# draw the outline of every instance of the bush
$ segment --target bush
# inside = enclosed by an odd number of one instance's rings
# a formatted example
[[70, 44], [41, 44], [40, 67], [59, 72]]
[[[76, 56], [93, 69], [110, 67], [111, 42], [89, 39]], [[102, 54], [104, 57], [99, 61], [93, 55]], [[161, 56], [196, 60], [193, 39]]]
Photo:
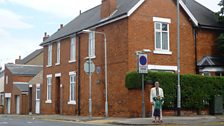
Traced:
[[[209, 101], [213, 99], [210, 99], [216, 95], [220, 95], [224, 96], [224, 77], [211, 77], [196, 75], [181, 75], [181, 105], [183, 109], [191, 109], [200, 110], [204, 108], [209, 106]], [[176, 99], [177, 99], [176, 95], [177, 75], [172, 73], [154, 72], [150, 72], [145, 76], [145, 80], [159, 81], [160, 83], [161, 89], [162, 87], [164, 91], [165, 99], [164, 108], [167, 109], [175, 109], [176, 103]], [[129, 89], [137, 89], [141, 88], [141, 76], [136, 72], [132, 72], [127, 74], [126, 79], [126, 87]]]
[[140, 89], [142, 87], [141, 84], [142, 86], [141, 81], [141, 75], [136, 72], [131, 72], [129, 73], [128, 73], [125, 80], [125, 84], [126, 88], [131, 89]]

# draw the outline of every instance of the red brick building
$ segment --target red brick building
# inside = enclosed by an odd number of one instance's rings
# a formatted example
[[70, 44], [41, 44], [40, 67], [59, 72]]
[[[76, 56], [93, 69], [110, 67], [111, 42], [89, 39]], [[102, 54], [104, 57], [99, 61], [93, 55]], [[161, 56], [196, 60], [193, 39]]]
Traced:
[[[7, 64], [5, 65], [4, 76], [4, 83], [3, 81], [4, 87], [4, 113], [9, 114], [27, 114], [32, 111], [32, 102], [34, 106], [36, 100], [36, 98], [32, 100], [32, 96], [36, 96], [36, 89], [35, 82], [33, 90], [29, 82], [43, 69], [42, 64], [43, 66], [43, 49], [37, 49], [24, 58], [18, 57], [20, 58], [15, 60], [15, 64]], [[34, 110], [36, 106], [35, 105], [33, 108]], [[32, 91], [33, 93], [35, 95], [32, 95]], [[41, 84], [40, 82], [39, 85]]]
[[7, 114], [28, 114], [29, 112], [29, 88], [29, 84], [28, 82], [42, 70], [42, 66], [32, 65], [11, 64], [6, 64], [5, 67], [5, 78], [6, 76], [5, 83], [5, 87], [4, 85], [5, 91], [5, 108], [4, 112]]
[[[176, 23], [176, 4], [174, 0], [102, 0], [102, 4], [91, 9], [81, 14], [47, 39], [41, 44], [44, 48], [44, 58], [43, 81], [41, 100], [41, 113], [46, 114], [70, 114], [74, 115], [79, 114], [84, 115], [88, 115], [89, 83], [89, 77], [84, 71], [84, 63], [91, 57], [97, 70], [92, 75], [92, 106], [93, 116], [103, 116], [105, 112], [105, 87], [104, 64], [104, 36], [97, 33], [102, 32], [106, 34], [107, 44], [108, 78], [108, 90], [109, 116], [140, 116], [141, 110], [141, 93], [137, 90], [129, 90], [125, 88], [125, 76], [127, 72], [136, 70], [136, 59], [135, 52], [144, 49], [149, 49], [152, 51], [149, 55], [148, 70], [177, 72]], [[218, 35], [223, 28], [218, 24], [213, 12], [193, 0], [180, 1], [181, 8], [180, 19], [180, 39], [181, 57], [180, 61], [182, 74], [194, 74], [199, 73], [197, 63], [205, 56], [212, 56], [215, 54], [214, 47], [214, 42]], [[146, 101], [146, 112], [150, 114], [149, 100]], [[82, 31], [89, 29], [97, 32], [86, 33]], [[145, 95], [147, 100], [148, 98], [148, 93], [147, 89]], [[87, 51], [91, 48], [90, 52]]]

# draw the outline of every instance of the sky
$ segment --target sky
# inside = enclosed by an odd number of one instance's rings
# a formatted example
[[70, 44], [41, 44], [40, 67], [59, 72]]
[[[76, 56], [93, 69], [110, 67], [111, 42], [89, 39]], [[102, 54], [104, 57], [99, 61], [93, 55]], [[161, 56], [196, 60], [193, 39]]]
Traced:
[[[0, 0], [0, 60], [0, 66], [4, 67], [4, 63], [14, 63], [15, 59], [20, 56], [23, 58], [37, 49], [41, 48], [39, 45], [42, 41], [43, 36], [46, 31], [50, 36], [59, 29], [60, 24], [66, 24], [79, 15], [80, 11], [83, 12], [96, 6], [100, 4], [102, 0]], [[220, 0], [195, 0], [197, 1], [211, 10], [216, 12], [221, 8], [217, 5]]]

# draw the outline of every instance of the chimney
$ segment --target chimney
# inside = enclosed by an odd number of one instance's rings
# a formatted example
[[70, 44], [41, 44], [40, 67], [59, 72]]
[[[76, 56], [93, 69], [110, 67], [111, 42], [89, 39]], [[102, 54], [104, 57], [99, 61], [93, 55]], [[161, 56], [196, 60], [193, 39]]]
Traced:
[[79, 12], [80, 16], [82, 13], [81, 9]]
[[15, 60], [15, 64], [20, 64], [21, 58], [21, 56], [18, 57], [20, 58]]
[[101, 19], [103, 19], [111, 15], [117, 8], [117, 0], [102, 0], [101, 11]]
[[63, 28], [63, 24], [60, 24], [60, 27], [59, 27], [58, 31], [62, 29]]
[[60, 24], [60, 29], [62, 29], [63, 28], [63, 24]]
[[49, 38], [49, 34], [48, 36], [46, 31], [44, 34], [43, 41], [44, 41]]

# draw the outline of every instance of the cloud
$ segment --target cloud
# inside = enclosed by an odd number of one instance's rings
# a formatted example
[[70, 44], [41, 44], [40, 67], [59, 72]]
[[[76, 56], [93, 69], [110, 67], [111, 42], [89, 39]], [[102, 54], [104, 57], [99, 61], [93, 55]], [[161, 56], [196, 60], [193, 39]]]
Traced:
[[7, 38], [11, 36], [9, 32], [7, 30], [3, 29], [0, 28], [0, 34], [1, 38]]
[[[11, 36], [7, 37], [1, 38], [0, 45], [1, 43], [1, 52], [3, 53], [0, 53], [0, 66], [4, 66], [4, 64], [10, 62], [14, 63], [14, 60], [20, 56], [23, 58], [25, 57], [32, 52], [41, 47], [37, 46], [39, 45], [39, 40], [34, 38], [18, 38], [10, 37]], [[1, 35], [1, 29], [0, 31], [0, 37]]]
[[91, 8], [92, 7], [96, 6], [96, 5], [101, 3], [101, 0], [59, 0], [61, 1], [55, 0], [7, 0], [14, 4], [17, 4], [34, 9], [40, 11], [55, 15], [61, 17], [74, 17], [74, 15], [78, 15], [80, 10], [84, 11]]
[[24, 22], [23, 19], [25, 19], [21, 16], [20, 16], [13, 12], [5, 9], [0, 9], [0, 18], [1, 16], [0, 24], [0, 28], [5, 28], [18, 29], [22, 29], [31, 28], [34, 27], [30, 24]]
[[0, 0], [0, 3], [5, 3], [5, 0]]
[[222, 0], [195, 0], [200, 3], [211, 10], [215, 12], [219, 11], [220, 10], [220, 6], [218, 6], [218, 3]]

